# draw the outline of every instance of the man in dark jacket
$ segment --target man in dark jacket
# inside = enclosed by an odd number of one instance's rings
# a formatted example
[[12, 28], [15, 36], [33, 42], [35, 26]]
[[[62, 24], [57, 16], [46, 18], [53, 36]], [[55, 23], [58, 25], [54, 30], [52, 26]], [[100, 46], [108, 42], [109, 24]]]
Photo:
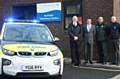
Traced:
[[120, 25], [117, 21], [116, 17], [114, 16], [112, 16], [111, 19], [110, 30], [110, 34], [112, 42], [113, 52], [113, 57], [112, 64], [120, 65], [120, 52], [119, 48], [120, 40], [119, 42], [120, 36]]
[[103, 17], [99, 17], [98, 19], [98, 23], [96, 25], [96, 41], [98, 49], [99, 55], [99, 59], [98, 63], [106, 64], [107, 62], [107, 48], [106, 44], [107, 40], [107, 34], [108, 28], [106, 24], [104, 24], [104, 20]]
[[73, 16], [72, 21], [71, 25], [70, 23], [69, 26], [68, 31], [70, 39], [71, 55], [72, 63], [74, 66], [79, 66], [80, 61], [79, 48], [79, 38], [80, 40], [79, 36], [82, 32], [82, 30], [79, 24], [78, 25], [78, 20], [77, 16]]

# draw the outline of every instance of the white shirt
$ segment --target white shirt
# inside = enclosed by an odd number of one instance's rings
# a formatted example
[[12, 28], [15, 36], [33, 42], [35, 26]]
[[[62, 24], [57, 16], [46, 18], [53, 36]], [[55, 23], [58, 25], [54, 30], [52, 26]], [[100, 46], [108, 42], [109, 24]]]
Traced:
[[87, 28], [88, 32], [91, 30], [92, 24], [87, 24]]
[[73, 25], [76, 26], [77, 26], [77, 22], [73, 22]]

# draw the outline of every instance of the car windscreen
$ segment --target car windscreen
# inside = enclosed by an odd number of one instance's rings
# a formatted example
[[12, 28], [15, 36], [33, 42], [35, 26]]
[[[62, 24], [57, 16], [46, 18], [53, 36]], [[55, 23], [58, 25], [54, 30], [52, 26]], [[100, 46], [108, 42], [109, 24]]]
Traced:
[[6, 24], [6, 25], [3, 38], [4, 38], [5, 41], [10, 41], [25, 42], [52, 42], [53, 41], [52, 36], [49, 31], [47, 27], [47, 26], [40, 25], [30, 24]]

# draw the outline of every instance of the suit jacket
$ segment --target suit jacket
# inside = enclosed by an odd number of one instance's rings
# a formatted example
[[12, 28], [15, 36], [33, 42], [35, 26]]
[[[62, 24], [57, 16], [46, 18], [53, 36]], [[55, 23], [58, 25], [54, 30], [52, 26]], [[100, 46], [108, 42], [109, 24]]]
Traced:
[[70, 37], [71, 38], [69, 39], [74, 41], [74, 36], [78, 36], [79, 40], [82, 38], [80, 38], [82, 35], [82, 28], [79, 24], [75, 27], [72, 23], [70, 25], [69, 23], [68, 33]]
[[84, 42], [87, 43], [93, 44], [94, 42], [94, 36], [96, 32], [95, 27], [96, 26], [92, 25], [90, 31], [88, 32], [87, 28], [87, 24], [83, 25], [83, 34]]

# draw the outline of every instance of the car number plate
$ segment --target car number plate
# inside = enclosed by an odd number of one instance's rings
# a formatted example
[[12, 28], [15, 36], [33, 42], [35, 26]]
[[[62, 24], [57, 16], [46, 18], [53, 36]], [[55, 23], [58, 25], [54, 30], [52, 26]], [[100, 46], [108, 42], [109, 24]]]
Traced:
[[43, 67], [41, 66], [24, 66], [23, 65], [22, 70], [27, 71], [43, 71]]

